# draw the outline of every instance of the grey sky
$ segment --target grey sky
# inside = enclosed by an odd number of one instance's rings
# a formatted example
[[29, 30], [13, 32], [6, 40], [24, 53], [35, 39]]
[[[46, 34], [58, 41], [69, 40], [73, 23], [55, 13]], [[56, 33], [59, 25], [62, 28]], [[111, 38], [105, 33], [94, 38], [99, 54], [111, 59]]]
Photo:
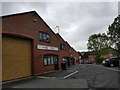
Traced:
[[38, 13], [44, 20], [52, 29], [56, 34], [57, 30], [56, 28], [55, 30], [55, 26], [59, 25], [60, 29], [60, 34], [65, 40], [69, 42], [72, 47], [79, 51], [87, 51], [87, 41], [90, 35], [94, 34], [95, 33], [101, 33], [106, 32], [108, 27], [113, 21], [116, 16], [117, 16], [118, 12], [118, 3], [116, 2], [77, 2], [78, 3], [72, 2], [33, 2], [3, 2], [2, 5], [2, 15], [5, 15], [17, 13], [29, 11], [36, 10]]

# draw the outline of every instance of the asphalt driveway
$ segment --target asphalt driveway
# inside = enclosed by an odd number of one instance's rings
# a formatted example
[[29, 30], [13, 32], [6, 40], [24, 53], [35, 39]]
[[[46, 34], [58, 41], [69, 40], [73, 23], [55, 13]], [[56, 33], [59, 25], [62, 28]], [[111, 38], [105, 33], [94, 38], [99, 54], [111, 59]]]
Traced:
[[33, 77], [33, 78], [28, 79], [6, 84], [3, 85], [3, 88], [78, 88], [83, 89], [83, 88], [87, 90], [97, 90], [95, 89], [104, 88], [101, 90], [106, 90], [104, 89], [111, 90], [118, 90], [119, 88], [119, 80], [120, 80], [119, 76], [120, 72], [119, 71], [111, 70], [113, 69], [108, 69], [104, 67], [97, 66], [92, 64], [78, 64], [64, 71], [56, 72], [42, 75]]

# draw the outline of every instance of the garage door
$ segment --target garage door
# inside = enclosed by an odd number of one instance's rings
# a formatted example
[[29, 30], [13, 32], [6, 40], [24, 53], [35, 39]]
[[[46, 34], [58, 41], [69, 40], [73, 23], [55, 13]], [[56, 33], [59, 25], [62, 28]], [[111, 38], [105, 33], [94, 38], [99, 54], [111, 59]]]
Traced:
[[31, 74], [31, 41], [25, 39], [17, 38], [13, 37], [3, 36], [2, 43], [2, 79], [3, 81], [6, 80], [14, 79], [22, 77], [30, 76]]

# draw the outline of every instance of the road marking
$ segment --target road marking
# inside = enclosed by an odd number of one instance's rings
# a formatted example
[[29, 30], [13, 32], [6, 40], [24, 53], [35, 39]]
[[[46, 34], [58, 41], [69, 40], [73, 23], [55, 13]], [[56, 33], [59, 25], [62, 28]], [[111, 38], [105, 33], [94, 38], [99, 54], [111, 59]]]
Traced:
[[56, 78], [54, 77], [49, 77], [37, 76], [38, 78], [45, 79], [52, 78]]
[[79, 71], [76, 71], [70, 74], [65, 76], [64, 79], [65, 79], [73, 75], [74, 74], [75, 74]]
[[120, 71], [112, 68], [105, 67], [98, 65], [94, 65], [96, 66], [107, 69], [115, 71], [119, 71], [118, 72]]

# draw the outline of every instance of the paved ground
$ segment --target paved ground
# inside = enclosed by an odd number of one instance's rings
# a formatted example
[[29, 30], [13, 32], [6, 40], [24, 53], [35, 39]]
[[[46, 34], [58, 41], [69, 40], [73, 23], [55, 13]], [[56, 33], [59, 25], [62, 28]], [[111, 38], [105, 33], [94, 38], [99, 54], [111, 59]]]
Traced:
[[[80, 65], [76, 65], [76, 67], [73, 67], [75, 68], [69, 71], [73, 72], [77, 71], [79, 72], [73, 75], [66, 79], [69, 79], [67, 80], [72, 79], [85, 79], [87, 81], [88, 87], [93, 89], [94, 88], [118, 88], [118, 87], [120, 83], [118, 82], [119, 80], [118, 81], [119, 77], [118, 77], [119, 75], [117, 74], [120, 74], [119, 69], [117, 67], [109, 68], [111, 67], [107, 67], [100, 65], [86, 64], [82, 64]], [[62, 77], [62, 72], [58, 72], [60, 73], [52, 74], [54, 73], [43, 75], [43, 76], [47, 77], [45, 76], [54, 77], [59, 77], [61, 75]], [[70, 72], [68, 71], [70, 70], [66, 71], [66, 72]]]
[[28, 80], [24, 82], [20, 82], [13, 85], [9, 85], [9, 87], [14, 88], [63, 88], [61, 87], [66, 88], [87, 88], [87, 84], [85, 80], [83, 79], [76, 79], [78, 80], [73, 79], [69, 79], [69, 80], [58, 78], [53, 78], [45, 79], [33, 78], [35, 79]]
[[117, 74], [120, 74], [119, 71], [115, 71], [119, 69], [114, 68], [115, 70], [101, 66], [90, 64], [78, 64], [80, 65], [76, 65], [71, 68], [67, 69], [69, 70], [53, 73], [45, 74], [40, 76], [34, 77], [30, 79], [23, 80], [18, 82], [6, 84], [3, 85], [3, 88], [9, 88], [7, 87], [12, 88], [86, 88], [90, 90], [95, 90], [95, 88], [116, 88], [116, 90], [119, 90], [117, 89], [119, 85], [118, 78], [119, 80], [118, 76], [120, 76]]
[[103, 67], [92, 65], [81, 65], [77, 67], [80, 67], [76, 69], [80, 72], [76, 74], [75, 75], [70, 77], [71, 78], [81, 78], [86, 79], [88, 84], [89, 88], [118, 88], [119, 84], [118, 83], [118, 72], [116, 71], [111, 70], [106, 68], [105, 66], [105, 68]]

